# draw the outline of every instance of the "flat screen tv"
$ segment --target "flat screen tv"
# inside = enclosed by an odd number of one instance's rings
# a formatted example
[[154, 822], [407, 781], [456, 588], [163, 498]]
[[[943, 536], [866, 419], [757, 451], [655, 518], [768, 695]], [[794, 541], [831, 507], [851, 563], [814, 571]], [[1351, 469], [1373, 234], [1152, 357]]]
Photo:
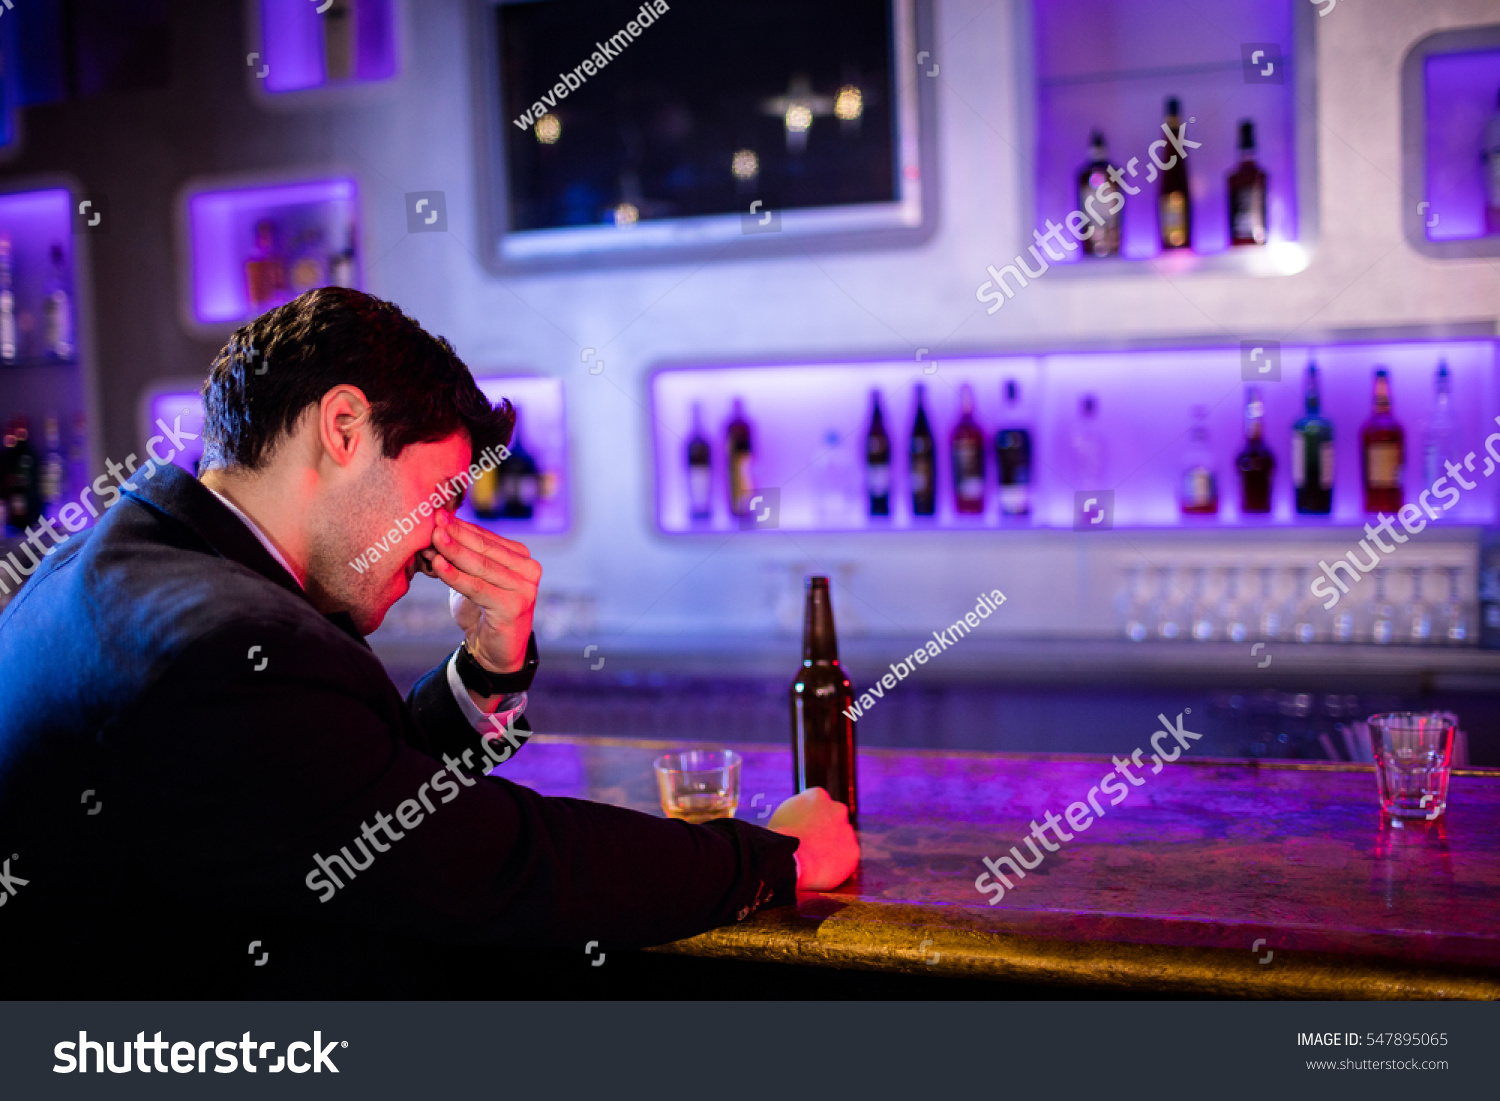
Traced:
[[482, 185], [486, 257], [494, 268], [559, 268], [836, 248], [885, 247], [918, 243], [932, 233], [935, 218], [934, 87], [940, 68], [931, 51], [929, 0], [489, 0], [480, 7], [480, 113], [486, 170]]

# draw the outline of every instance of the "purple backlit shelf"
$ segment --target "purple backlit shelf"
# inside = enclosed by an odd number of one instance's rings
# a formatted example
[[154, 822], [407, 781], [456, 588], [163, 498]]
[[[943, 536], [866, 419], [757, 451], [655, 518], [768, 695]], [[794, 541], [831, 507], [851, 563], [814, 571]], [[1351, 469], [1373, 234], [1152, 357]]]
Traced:
[[391, 79], [398, 71], [398, 19], [396, 0], [260, 0], [258, 64], [250, 66], [251, 78], [262, 84], [267, 92], [275, 94], [372, 83]]
[[[172, 455], [170, 461], [196, 477], [198, 464], [203, 452], [202, 430], [204, 421], [204, 411], [201, 397], [198, 389], [166, 384], [149, 390], [142, 399], [140, 429], [137, 456], [145, 458], [147, 440], [162, 433], [156, 426], [159, 421], [169, 428], [176, 430], [179, 423], [186, 447]], [[163, 443], [156, 446], [157, 453], [165, 456], [171, 445]], [[186, 440], [188, 433], [197, 436], [197, 440]]]
[[[199, 325], [237, 325], [287, 300], [308, 287], [342, 283], [360, 288], [362, 259], [357, 185], [353, 179], [340, 177], [256, 186], [190, 189], [185, 198], [190, 320]], [[265, 263], [267, 256], [283, 272], [283, 289], [252, 302], [250, 262]], [[274, 225], [274, 240], [269, 251], [257, 244], [258, 224], [265, 220]], [[266, 267], [253, 277], [264, 287]]]
[[[460, 517], [504, 533], [561, 534], [570, 527], [566, 433], [562, 385], [559, 379], [536, 377], [477, 377], [477, 384], [493, 404], [506, 397], [517, 410], [518, 436], [538, 467], [538, 496], [531, 520], [479, 519], [474, 513], [470, 499], [459, 510]], [[181, 430], [201, 436], [204, 414], [200, 393], [190, 386], [166, 384], [148, 391], [142, 401], [138, 455], [145, 456], [144, 441], [161, 431], [155, 426], [158, 419], [173, 428], [180, 416]], [[203, 451], [201, 438], [173, 457], [171, 461], [194, 475]]]
[[[1403, 67], [1403, 134], [1406, 200], [1403, 215], [1407, 237], [1419, 251], [1435, 256], [1471, 256], [1500, 255], [1500, 25], [1437, 33], [1422, 40], [1409, 52]], [[1487, 146], [1497, 149], [1492, 157], [1485, 156]]]
[[[1109, 161], [1123, 169], [1134, 157], [1137, 175], [1123, 181], [1140, 192], [1124, 198], [1120, 256], [1101, 260], [1054, 244], [1049, 262], [1060, 270], [1091, 274], [1159, 270], [1233, 270], [1255, 275], [1289, 274], [1306, 268], [1316, 233], [1314, 90], [1308, 4], [1294, 0], [1224, 0], [1212, 6], [1212, 19], [1157, 0], [1037, 0], [1028, 8], [1034, 49], [1032, 140], [1036, 153], [1034, 187], [1035, 228], [1045, 232], [1048, 221], [1061, 225], [1079, 206], [1076, 177], [1089, 158], [1090, 133], [1097, 128], [1106, 136]], [[1168, 95], [1180, 98], [1188, 139], [1202, 143], [1186, 157], [1192, 203], [1192, 250], [1162, 251], [1159, 241], [1155, 169], [1151, 169], [1150, 143], [1162, 138], [1163, 104]], [[1268, 176], [1266, 245], [1230, 247], [1227, 176], [1239, 165], [1238, 121], [1247, 118], [1255, 122], [1257, 162]], [[1171, 146], [1158, 151], [1163, 160], [1173, 155]]]
[[464, 518], [504, 533], [562, 534], [570, 528], [569, 487], [567, 473], [567, 440], [562, 381], [556, 378], [516, 376], [475, 376], [480, 389], [493, 404], [505, 397], [517, 409], [517, 426], [511, 445], [513, 449], [518, 441], [535, 462], [539, 473], [537, 498], [532, 519], [477, 519], [467, 499], [459, 514]]
[[[0, 236], [9, 240], [13, 291], [13, 319], [7, 326], [14, 327], [15, 349], [9, 356], [0, 346], [0, 367], [77, 363], [78, 355], [78, 299], [70, 192], [62, 187], [0, 194]], [[66, 332], [55, 332], [49, 348], [48, 299], [59, 289], [66, 297], [62, 316]], [[60, 265], [54, 258], [53, 249], [60, 251]]]
[[[1479, 454], [1500, 410], [1495, 377], [1496, 344], [1492, 339], [1281, 346], [1281, 381], [1261, 381], [1267, 442], [1276, 458], [1270, 515], [1242, 516], [1234, 460], [1244, 443], [1242, 353], [1240, 347], [1019, 355], [943, 360], [931, 376], [909, 361], [661, 369], [652, 378], [657, 524], [668, 535], [737, 530], [728, 508], [725, 431], [733, 399], [742, 398], [754, 435], [754, 484], [779, 492], [778, 531], [985, 531], [1074, 527], [1075, 490], [1114, 490], [1114, 527], [1178, 529], [1324, 528], [1364, 524], [1358, 434], [1370, 411], [1372, 372], [1378, 364], [1391, 372], [1394, 414], [1406, 431], [1404, 482], [1407, 501], [1415, 500], [1423, 485], [1422, 445], [1439, 359], [1449, 364], [1456, 429], [1454, 452]], [[1302, 413], [1302, 380], [1310, 354], [1320, 368], [1323, 413], [1335, 426], [1334, 512], [1329, 517], [1298, 517], [1293, 508], [1289, 441], [1291, 425]], [[963, 382], [976, 391], [978, 423], [985, 435], [986, 503], [982, 516], [955, 513], [950, 442]], [[1219, 486], [1220, 510], [1216, 517], [1183, 517], [1177, 502], [1193, 405], [1208, 406], [1208, 424]], [[999, 427], [1028, 427], [1032, 434], [1032, 516], [1000, 517], [993, 438]], [[918, 382], [926, 386], [926, 408], [937, 446], [938, 501], [935, 518], [913, 518], [907, 458]], [[864, 452], [872, 389], [879, 389], [892, 453], [892, 516], [869, 518], [864, 491]], [[713, 516], [699, 523], [689, 518], [686, 453], [694, 402], [702, 405], [704, 432], [712, 448]], [[1083, 394], [1095, 394], [1107, 458], [1102, 485], [1083, 485], [1070, 441]], [[1467, 493], [1438, 522], [1446, 527], [1495, 522], [1499, 471]], [[1019, 383], [1018, 415], [1002, 417], [1001, 387], [1008, 378]]]

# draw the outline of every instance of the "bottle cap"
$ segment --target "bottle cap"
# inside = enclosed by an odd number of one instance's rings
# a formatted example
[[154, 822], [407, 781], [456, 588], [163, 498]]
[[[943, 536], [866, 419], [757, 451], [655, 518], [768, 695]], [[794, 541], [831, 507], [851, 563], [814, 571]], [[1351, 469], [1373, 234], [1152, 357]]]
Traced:
[[1250, 151], [1255, 149], [1254, 126], [1253, 120], [1244, 119], [1239, 122], [1239, 133], [1238, 148], [1242, 151]]
[[1180, 116], [1180, 99], [1176, 96], [1170, 96], [1166, 98], [1165, 107], [1165, 114], [1168, 116]]

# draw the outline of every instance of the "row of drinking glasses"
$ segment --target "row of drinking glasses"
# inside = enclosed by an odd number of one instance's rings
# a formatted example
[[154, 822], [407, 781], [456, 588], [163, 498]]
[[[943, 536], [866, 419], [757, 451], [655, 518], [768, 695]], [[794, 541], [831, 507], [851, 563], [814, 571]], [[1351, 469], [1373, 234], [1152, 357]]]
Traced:
[[[1369, 643], [1384, 645], [1469, 645], [1475, 641], [1475, 606], [1461, 594], [1462, 567], [1379, 567], [1372, 571], [1369, 585], [1360, 583], [1325, 610], [1326, 599], [1310, 592], [1314, 571], [1308, 567], [1197, 566], [1128, 567], [1117, 603], [1125, 636], [1132, 640], [1248, 642], [1271, 641]], [[1406, 582], [1401, 599], [1392, 596], [1392, 575], [1399, 573]], [[1278, 574], [1291, 583], [1278, 586]]]

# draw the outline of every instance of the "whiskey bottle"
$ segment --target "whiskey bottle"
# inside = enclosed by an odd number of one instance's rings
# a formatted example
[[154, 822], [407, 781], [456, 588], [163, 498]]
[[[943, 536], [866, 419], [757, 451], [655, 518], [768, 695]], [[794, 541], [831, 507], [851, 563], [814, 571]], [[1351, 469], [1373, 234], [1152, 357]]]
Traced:
[[709, 520], [712, 514], [712, 477], [710, 445], [703, 431], [700, 403], [694, 403], [692, 409], [692, 425], [686, 453], [690, 519], [697, 521]]
[[539, 473], [536, 461], [522, 444], [520, 432], [520, 411], [517, 409], [508, 455], [497, 467], [498, 482], [499, 518], [510, 520], [529, 520], [533, 518], [539, 491]]
[[[1171, 168], [1161, 171], [1158, 201], [1158, 216], [1161, 247], [1165, 250], [1185, 249], [1191, 247], [1192, 214], [1187, 171], [1184, 157], [1178, 156]], [[1181, 128], [1180, 101], [1174, 96], [1168, 98], [1165, 105], [1166, 125], [1175, 132]]]
[[850, 825], [856, 825], [857, 804], [855, 723], [848, 713], [855, 700], [851, 682], [840, 665], [827, 577], [813, 576], [806, 580], [802, 664], [790, 688], [793, 785], [797, 793], [813, 786], [823, 787], [833, 799], [848, 806]]
[[1385, 368], [1377, 368], [1374, 375], [1372, 415], [1361, 430], [1362, 475], [1364, 490], [1364, 510], [1368, 513], [1383, 512], [1395, 514], [1403, 503], [1402, 485], [1404, 462], [1404, 431], [1392, 415], [1389, 374]]
[[1247, 387], [1245, 410], [1245, 446], [1237, 458], [1236, 464], [1240, 477], [1241, 499], [1241, 512], [1245, 514], [1265, 514], [1271, 511], [1271, 493], [1274, 468], [1274, 455], [1264, 443], [1264, 407], [1258, 387]]
[[982, 514], [984, 510], [986, 483], [984, 435], [974, 418], [974, 394], [971, 386], [965, 382], [960, 388], [960, 418], [951, 436], [951, 450], [956, 512], [967, 515]]
[[49, 412], [44, 419], [43, 454], [39, 471], [39, 496], [42, 515], [52, 517], [56, 515], [56, 509], [65, 492], [67, 476], [66, 464], [62, 451], [60, 426], [57, 414]]
[[1103, 224], [1096, 224], [1093, 234], [1080, 242], [1083, 256], [1105, 257], [1119, 253], [1123, 202], [1112, 204], [1104, 201], [1104, 196], [1116, 194], [1117, 189], [1109, 175], [1110, 166], [1104, 134], [1096, 128], [1091, 134], [1090, 159], [1080, 172], [1077, 181], [1077, 211], [1097, 211], [1099, 216], [1104, 218]]
[[934, 441], [924, 404], [924, 388], [922, 384], [916, 384], [916, 411], [909, 449], [909, 470], [913, 514], [920, 517], [933, 516], [935, 512], [936, 486], [936, 459]]
[[1308, 362], [1304, 396], [1305, 414], [1293, 426], [1291, 445], [1292, 472], [1296, 512], [1306, 515], [1327, 515], [1331, 513], [1334, 481], [1334, 437], [1332, 424], [1321, 415], [1318, 373], [1315, 363]]
[[347, 81], [354, 75], [356, 67], [356, 23], [355, 0], [331, 0], [331, 4], [325, 5], [322, 22], [326, 81], [331, 82]]
[[1207, 424], [1208, 408], [1199, 404], [1192, 409], [1193, 421], [1189, 431], [1189, 446], [1186, 454], [1181, 486], [1181, 511], [1187, 515], [1217, 515], [1219, 503], [1217, 480]]
[[734, 398], [731, 419], [726, 428], [727, 444], [726, 450], [727, 456], [728, 495], [731, 514], [737, 517], [749, 515], [749, 503], [754, 493], [753, 462], [753, 438], [751, 426], [745, 415], [742, 399]]
[[875, 390], [872, 394], [872, 408], [870, 425], [866, 438], [866, 484], [870, 517], [885, 517], [890, 515], [891, 459], [891, 446], [888, 434], [884, 425], [879, 393]]
[[1267, 239], [1267, 176], [1255, 161], [1254, 125], [1251, 119], [1240, 120], [1238, 146], [1241, 158], [1239, 167], [1228, 177], [1228, 191], [1231, 246], [1258, 245], [1265, 244]]
[[1014, 380], [1007, 380], [1003, 387], [1005, 415], [1012, 425], [1000, 429], [995, 435], [995, 449], [998, 470], [1000, 511], [1003, 516], [1024, 517], [1030, 515], [1030, 499], [1031, 437], [1028, 429], [1017, 425], [1018, 386]]

